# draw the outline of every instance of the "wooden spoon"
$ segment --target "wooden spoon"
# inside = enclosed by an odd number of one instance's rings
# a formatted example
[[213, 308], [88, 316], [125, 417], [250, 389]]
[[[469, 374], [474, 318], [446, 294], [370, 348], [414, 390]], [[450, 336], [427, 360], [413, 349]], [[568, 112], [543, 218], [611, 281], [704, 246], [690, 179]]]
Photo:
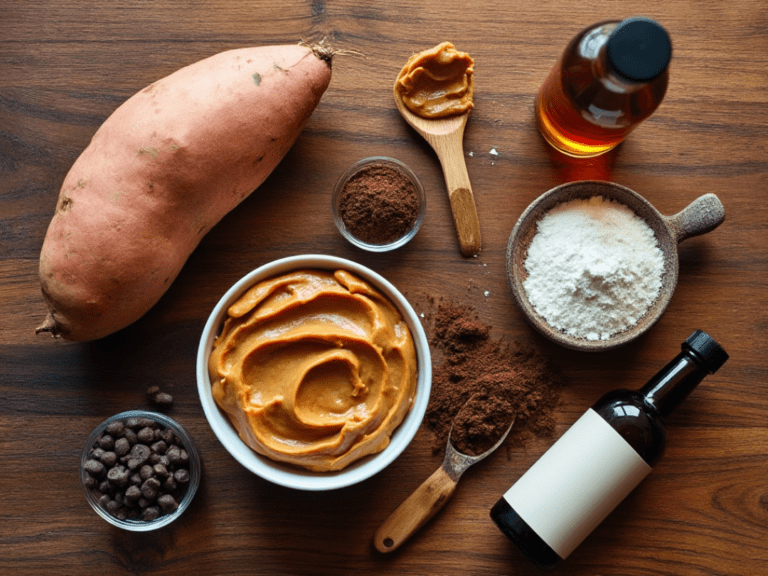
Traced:
[[454, 221], [458, 236], [461, 253], [466, 257], [476, 256], [481, 250], [481, 237], [478, 217], [463, 152], [463, 136], [469, 112], [449, 117], [431, 119], [423, 118], [411, 112], [403, 102], [400, 94], [395, 88], [394, 95], [397, 108], [407, 123], [413, 128], [429, 143], [436, 153], [441, 163], [448, 191]]
[[398, 548], [440, 510], [452, 496], [463, 473], [472, 465], [484, 459], [497, 449], [505, 441], [516, 419], [513, 418], [508, 428], [497, 442], [486, 451], [476, 456], [471, 456], [458, 451], [453, 445], [449, 434], [444, 461], [441, 466], [426, 480], [387, 518], [374, 535], [374, 545], [379, 552], [385, 553], [393, 551]]

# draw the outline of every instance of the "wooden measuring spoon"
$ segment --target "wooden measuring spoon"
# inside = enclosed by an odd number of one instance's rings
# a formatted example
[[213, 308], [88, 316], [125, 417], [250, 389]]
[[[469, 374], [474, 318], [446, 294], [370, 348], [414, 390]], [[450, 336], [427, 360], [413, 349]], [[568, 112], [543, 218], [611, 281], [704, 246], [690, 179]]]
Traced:
[[432, 147], [440, 160], [446, 183], [454, 221], [457, 232], [461, 253], [466, 257], [476, 256], [481, 250], [481, 238], [478, 215], [463, 153], [463, 136], [469, 112], [458, 115], [432, 119], [423, 118], [411, 112], [403, 102], [400, 94], [395, 88], [394, 97], [397, 108], [407, 123], [419, 133]]
[[[387, 518], [374, 535], [374, 545], [379, 552], [386, 553], [397, 549], [443, 507], [452, 496], [463, 473], [472, 465], [482, 460], [491, 454], [505, 441], [516, 419], [512, 418], [512, 422], [500, 438], [491, 448], [476, 456], [471, 456], [460, 452], [452, 445], [450, 432], [447, 443], [445, 457], [441, 466], [425, 481]], [[467, 404], [473, 400], [474, 396], [468, 400]]]

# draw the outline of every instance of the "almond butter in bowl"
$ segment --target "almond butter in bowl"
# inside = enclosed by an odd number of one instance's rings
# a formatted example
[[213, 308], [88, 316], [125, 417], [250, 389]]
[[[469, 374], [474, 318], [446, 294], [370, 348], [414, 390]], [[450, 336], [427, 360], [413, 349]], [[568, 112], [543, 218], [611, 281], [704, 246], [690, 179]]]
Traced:
[[352, 261], [328, 256], [310, 255], [287, 258], [262, 266], [235, 284], [214, 309], [205, 328], [198, 352], [198, 388], [205, 413], [217, 437], [235, 458], [254, 473], [280, 485], [307, 490], [333, 489], [356, 483], [380, 471], [405, 449], [423, 420], [430, 389], [431, 363], [426, 337], [414, 310], [395, 288], [376, 273]]

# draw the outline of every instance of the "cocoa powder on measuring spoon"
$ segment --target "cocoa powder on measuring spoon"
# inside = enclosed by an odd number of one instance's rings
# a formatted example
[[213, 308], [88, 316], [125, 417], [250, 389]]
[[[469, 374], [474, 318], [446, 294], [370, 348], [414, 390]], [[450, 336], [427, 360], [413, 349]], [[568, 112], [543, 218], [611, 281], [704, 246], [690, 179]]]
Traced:
[[457, 450], [465, 455], [476, 456], [482, 454], [494, 446], [507, 430], [515, 417], [515, 407], [501, 394], [492, 392], [482, 391], [472, 396], [455, 416], [450, 434], [450, 441]]

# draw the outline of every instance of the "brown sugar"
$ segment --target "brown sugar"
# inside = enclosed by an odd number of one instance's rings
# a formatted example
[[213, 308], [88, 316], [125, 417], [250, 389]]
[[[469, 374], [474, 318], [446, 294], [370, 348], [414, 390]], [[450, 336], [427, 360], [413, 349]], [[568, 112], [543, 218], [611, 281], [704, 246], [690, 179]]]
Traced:
[[440, 301], [435, 316], [431, 344], [438, 362], [433, 371], [432, 394], [426, 415], [426, 422], [433, 434], [433, 452], [439, 452], [444, 448], [452, 425], [451, 442], [461, 452], [475, 456], [491, 448], [506, 430], [513, 417], [517, 418], [512, 433], [518, 440], [528, 434], [547, 436], [553, 434], [555, 424], [554, 413], [564, 379], [558, 367], [534, 349], [519, 343], [508, 344], [490, 338], [491, 326], [481, 322], [473, 308], [463, 304]]

